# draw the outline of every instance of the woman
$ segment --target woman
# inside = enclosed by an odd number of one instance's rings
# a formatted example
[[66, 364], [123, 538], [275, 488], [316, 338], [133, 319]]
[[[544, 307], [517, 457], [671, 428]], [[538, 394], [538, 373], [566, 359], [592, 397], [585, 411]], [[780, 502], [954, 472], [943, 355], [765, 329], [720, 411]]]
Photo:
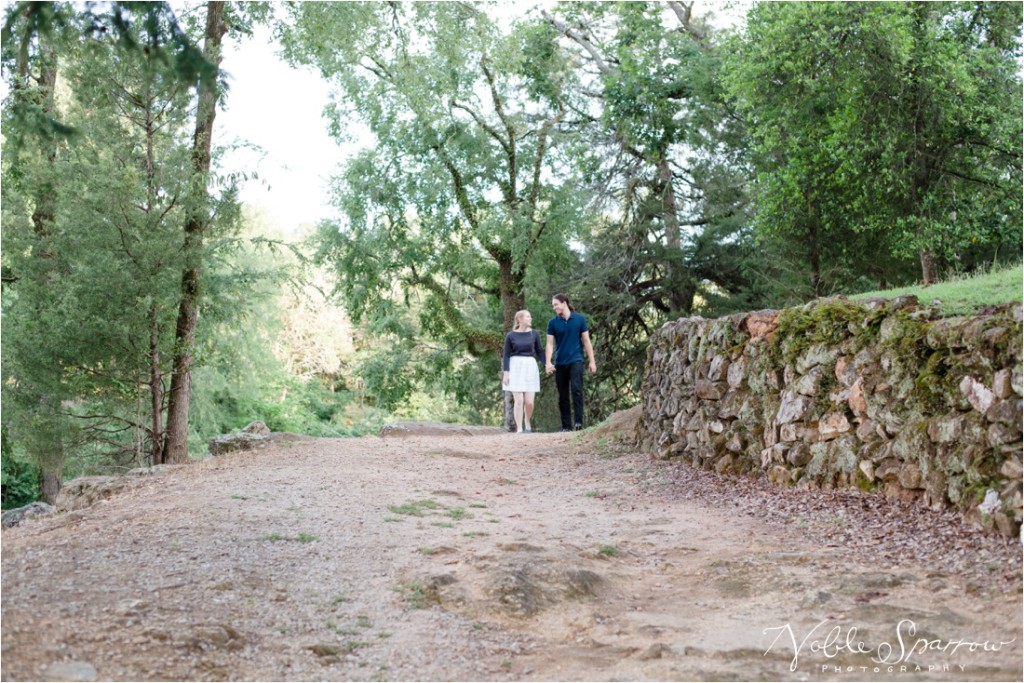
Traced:
[[515, 314], [513, 330], [506, 335], [504, 343], [503, 360], [503, 389], [513, 393], [513, 413], [517, 433], [528, 433], [532, 431], [530, 422], [534, 408], [534, 397], [541, 387], [537, 361], [543, 362], [544, 358], [539, 335], [532, 327], [532, 316], [528, 310], [520, 310]]

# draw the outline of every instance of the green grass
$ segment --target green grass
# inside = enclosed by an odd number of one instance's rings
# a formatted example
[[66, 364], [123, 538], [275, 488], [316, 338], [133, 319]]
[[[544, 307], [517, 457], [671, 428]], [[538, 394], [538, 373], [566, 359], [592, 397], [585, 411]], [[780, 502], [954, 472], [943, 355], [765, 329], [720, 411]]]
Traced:
[[914, 294], [922, 304], [927, 305], [936, 300], [940, 300], [939, 310], [942, 315], [956, 315], [968, 313], [989, 306], [1020, 302], [1022, 298], [1022, 279], [1024, 279], [1024, 268], [1020, 265], [995, 270], [971, 277], [956, 278], [927, 287], [914, 286], [856, 294], [849, 297], [853, 300], [860, 300], [876, 297], [892, 298], [906, 294]]
[[415, 516], [423, 516], [424, 509], [435, 509], [441, 506], [431, 498], [422, 500], [405, 503], [401, 505], [389, 505], [388, 510], [396, 514]]
[[427, 607], [427, 597], [423, 587], [416, 583], [401, 583], [394, 587], [394, 590], [399, 593], [407, 604], [416, 609], [422, 609]]
[[618, 555], [620, 551], [614, 546], [608, 545], [602, 545], [597, 552], [604, 557], [613, 557]]
[[304, 532], [301, 532], [295, 536], [288, 536], [277, 533], [273, 533], [263, 536], [261, 540], [274, 541], [295, 541], [303, 543], [308, 543], [318, 541], [319, 537], [315, 535]]

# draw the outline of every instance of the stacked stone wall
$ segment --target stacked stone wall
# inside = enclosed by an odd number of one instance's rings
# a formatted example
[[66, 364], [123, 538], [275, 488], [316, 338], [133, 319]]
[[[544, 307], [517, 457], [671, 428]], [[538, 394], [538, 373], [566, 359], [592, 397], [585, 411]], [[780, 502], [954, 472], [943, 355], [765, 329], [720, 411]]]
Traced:
[[687, 318], [668, 323], [651, 338], [643, 387], [643, 412], [636, 429], [639, 443], [658, 457], [686, 459], [701, 468], [766, 476], [776, 483], [811, 488], [855, 487], [935, 509], [958, 508], [972, 521], [1008, 535], [1020, 533], [1022, 464], [1021, 305], [1009, 306], [969, 316], [941, 317], [911, 296], [855, 303], [842, 298], [822, 299], [799, 308], [741, 314], [719, 319]]

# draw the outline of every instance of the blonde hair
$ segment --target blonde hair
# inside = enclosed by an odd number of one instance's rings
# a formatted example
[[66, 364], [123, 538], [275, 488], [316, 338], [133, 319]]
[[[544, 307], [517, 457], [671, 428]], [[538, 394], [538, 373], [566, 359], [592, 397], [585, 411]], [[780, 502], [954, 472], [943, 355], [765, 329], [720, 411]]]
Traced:
[[521, 321], [524, 315], [525, 314], [529, 314], [529, 310], [523, 309], [516, 312], [514, 318], [513, 331], [520, 331]]

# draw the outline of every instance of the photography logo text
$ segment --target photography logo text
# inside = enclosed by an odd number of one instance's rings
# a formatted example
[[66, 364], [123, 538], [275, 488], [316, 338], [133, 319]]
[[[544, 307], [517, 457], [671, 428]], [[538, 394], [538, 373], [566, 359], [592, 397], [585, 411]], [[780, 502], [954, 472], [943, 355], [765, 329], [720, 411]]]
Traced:
[[800, 637], [790, 624], [763, 629], [763, 634], [774, 637], [763, 655], [774, 650], [792, 652], [789, 671], [797, 671], [802, 655], [815, 655], [830, 660], [843, 655], [867, 655], [871, 666], [845, 667], [827, 662], [820, 665], [822, 673], [832, 669], [836, 673], [861, 670], [877, 672], [900, 673], [919, 671], [963, 671], [965, 666], [954, 661], [955, 655], [982, 652], [996, 652], [1015, 641], [987, 640], [980, 641], [967, 638], [946, 639], [918, 636], [918, 628], [914, 621], [905, 619], [898, 622], [892, 639], [871, 646], [858, 638], [858, 627], [848, 627], [838, 624], [829, 627], [834, 619], [824, 619]]

